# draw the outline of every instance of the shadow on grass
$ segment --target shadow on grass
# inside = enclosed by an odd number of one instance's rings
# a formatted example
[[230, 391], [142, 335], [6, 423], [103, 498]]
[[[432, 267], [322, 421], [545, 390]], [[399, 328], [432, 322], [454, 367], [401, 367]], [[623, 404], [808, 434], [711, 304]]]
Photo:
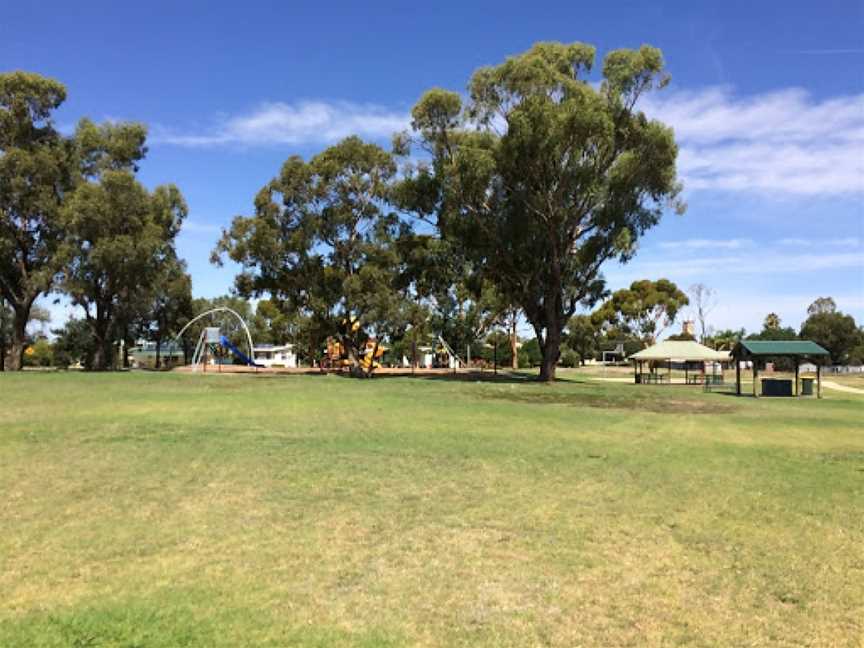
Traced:
[[478, 394], [478, 398], [530, 404], [547, 405], [553, 404], [580, 407], [645, 411], [657, 413], [704, 414], [717, 414], [733, 412], [737, 409], [730, 402], [723, 403], [698, 399], [686, 399], [658, 396], [656, 392], [648, 394], [620, 394], [573, 392], [535, 391], [530, 392], [514, 391], [512, 392], [489, 392]]

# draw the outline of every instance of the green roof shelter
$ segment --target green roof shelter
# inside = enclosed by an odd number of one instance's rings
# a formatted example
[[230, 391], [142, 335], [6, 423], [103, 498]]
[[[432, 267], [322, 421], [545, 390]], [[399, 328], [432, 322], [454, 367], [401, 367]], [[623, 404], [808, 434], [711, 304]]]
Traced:
[[[828, 351], [813, 341], [787, 341], [743, 340], [734, 347], [730, 355], [735, 359], [736, 375], [736, 394], [741, 396], [741, 361], [748, 361], [752, 362], [753, 380], [753, 396], [758, 397], [760, 392], [758, 379], [759, 363], [774, 358], [784, 357], [793, 359], [795, 367], [794, 389], [791, 388], [792, 381], [773, 380], [774, 383], [785, 383], [778, 386], [783, 393], [771, 393], [777, 395], [798, 396], [802, 394], [799, 388], [799, 366], [802, 361], [812, 362], [817, 368], [817, 397], [821, 399], [821, 365], [830, 355]], [[768, 395], [763, 384], [763, 394]]]

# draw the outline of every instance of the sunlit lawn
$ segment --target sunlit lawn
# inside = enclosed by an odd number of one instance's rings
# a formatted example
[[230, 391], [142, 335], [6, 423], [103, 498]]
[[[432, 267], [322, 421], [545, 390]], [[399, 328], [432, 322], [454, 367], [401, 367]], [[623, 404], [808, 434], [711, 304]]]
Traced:
[[685, 387], [651, 387], [572, 380], [549, 387], [519, 381], [495, 383], [439, 379], [213, 375], [35, 373], [0, 377], [0, 646], [284, 646], [765, 645], [861, 646], [864, 628], [864, 397], [828, 391], [822, 401], [738, 398]]

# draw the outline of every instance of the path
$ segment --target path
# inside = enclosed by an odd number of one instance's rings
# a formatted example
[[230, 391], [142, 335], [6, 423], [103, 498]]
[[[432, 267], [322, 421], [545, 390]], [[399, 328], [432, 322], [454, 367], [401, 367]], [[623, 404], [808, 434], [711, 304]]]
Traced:
[[831, 389], [844, 392], [849, 393], [864, 395], [864, 389], [861, 389], [844, 385], [827, 380], [822, 380], [822, 386]]

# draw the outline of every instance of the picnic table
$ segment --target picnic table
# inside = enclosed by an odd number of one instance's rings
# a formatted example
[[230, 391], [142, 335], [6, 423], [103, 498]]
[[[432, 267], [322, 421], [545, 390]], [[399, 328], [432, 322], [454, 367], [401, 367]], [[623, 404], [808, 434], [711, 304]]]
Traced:
[[641, 373], [639, 382], [643, 384], [660, 384], [669, 382], [669, 375], [665, 373]]

